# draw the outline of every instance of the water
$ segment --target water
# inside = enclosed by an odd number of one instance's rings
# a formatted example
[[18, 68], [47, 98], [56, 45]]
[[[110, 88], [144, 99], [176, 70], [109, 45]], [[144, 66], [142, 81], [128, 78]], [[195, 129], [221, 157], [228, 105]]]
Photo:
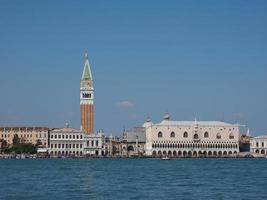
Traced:
[[181, 159], [165, 161], [157, 159], [47, 159], [35, 160], [0, 160], [0, 200], [25, 199], [51, 200], [72, 199], [78, 200], [85, 199], [171, 199], [267, 199], [267, 159]]

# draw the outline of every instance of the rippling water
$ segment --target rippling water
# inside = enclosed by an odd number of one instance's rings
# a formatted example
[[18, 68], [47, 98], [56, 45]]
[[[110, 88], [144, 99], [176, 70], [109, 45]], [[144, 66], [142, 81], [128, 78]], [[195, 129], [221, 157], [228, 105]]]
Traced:
[[181, 159], [173, 160], [145, 159], [66, 159], [62, 160], [58, 159], [36, 160], [0, 160], [0, 199], [28, 199], [49, 200], [54, 199], [58, 200], [63, 199], [144, 199], [250, 199], [267, 199], [267, 159]]

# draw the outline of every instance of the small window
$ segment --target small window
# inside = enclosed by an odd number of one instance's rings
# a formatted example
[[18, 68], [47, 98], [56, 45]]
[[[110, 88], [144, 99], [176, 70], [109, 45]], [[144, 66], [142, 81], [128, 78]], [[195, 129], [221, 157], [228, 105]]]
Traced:
[[162, 132], [159, 132], [158, 134], [158, 138], [161, 138], [162, 136]]
[[194, 134], [194, 139], [198, 139], [198, 137], [199, 139], [198, 134]]
[[98, 141], [96, 141], [96, 145], [98, 148]]
[[184, 132], [183, 136], [184, 138], [188, 138], [188, 133], [186, 132]]
[[234, 139], [234, 135], [231, 133], [230, 132], [229, 139]]
[[217, 139], [221, 139], [221, 134], [219, 133], [217, 133], [216, 137]]
[[264, 147], [264, 142], [262, 142], [262, 147]]
[[170, 136], [171, 138], [175, 138], [175, 133], [173, 132], [171, 132]]
[[209, 137], [209, 133], [207, 132], [204, 133], [204, 138], [208, 138]]

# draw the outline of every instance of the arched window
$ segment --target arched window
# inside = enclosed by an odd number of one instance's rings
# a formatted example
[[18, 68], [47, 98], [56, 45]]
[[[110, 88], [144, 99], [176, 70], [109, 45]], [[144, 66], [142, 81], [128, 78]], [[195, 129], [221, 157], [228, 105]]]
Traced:
[[207, 132], [204, 133], [204, 138], [208, 138], [209, 137], [209, 133]]
[[230, 133], [229, 135], [229, 139], [234, 139], [234, 137], [233, 133]]
[[158, 138], [161, 138], [162, 136], [162, 132], [159, 132], [158, 134]]
[[170, 137], [173, 138], [175, 137], [175, 133], [173, 132], [171, 132]]
[[194, 139], [198, 139], [198, 134], [194, 134]]
[[216, 137], [217, 139], [221, 139], [221, 134], [219, 133], [217, 133]]
[[184, 132], [183, 136], [184, 138], [188, 138], [188, 133], [186, 132]]

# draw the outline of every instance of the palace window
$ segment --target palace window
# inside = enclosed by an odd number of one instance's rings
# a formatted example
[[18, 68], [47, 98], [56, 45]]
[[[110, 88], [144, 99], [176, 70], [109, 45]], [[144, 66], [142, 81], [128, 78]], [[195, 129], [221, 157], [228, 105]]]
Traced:
[[173, 132], [171, 132], [170, 137], [173, 138], [175, 137], [175, 133]]
[[162, 132], [159, 132], [158, 134], [158, 138], [161, 138], [162, 136]]
[[207, 132], [204, 133], [204, 138], [208, 138], [209, 137], [209, 133]]
[[188, 138], [188, 133], [186, 132], [184, 132], [183, 136], [184, 138]]
[[194, 134], [194, 139], [198, 139], [198, 137], [199, 139], [198, 134]]
[[96, 141], [96, 145], [98, 148], [98, 141]]
[[264, 142], [262, 142], [262, 147], [264, 147]]
[[231, 133], [230, 132], [229, 139], [234, 139], [234, 135]]
[[218, 133], [217, 132], [216, 139], [221, 139], [221, 135], [222, 134]]

